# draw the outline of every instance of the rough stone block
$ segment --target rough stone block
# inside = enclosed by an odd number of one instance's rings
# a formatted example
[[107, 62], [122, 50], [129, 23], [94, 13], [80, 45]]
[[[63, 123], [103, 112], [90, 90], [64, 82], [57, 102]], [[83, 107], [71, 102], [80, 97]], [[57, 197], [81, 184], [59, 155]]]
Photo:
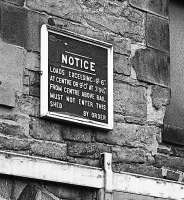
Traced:
[[68, 146], [68, 155], [70, 156], [77, 157], [88, 158], [92, 158], [99, 159], [102, 152], [110, 152], [111, 150], [110, 146], [98, 143], [70, 143]]
[[124, 115], [131, 116], [146, 117], [146, 112], [147, 108], [146, 101], [146, 89], [143, 87], [139, 86], [137, 87], [122, 83], [115, 83], [114, 86], [114, 111], [118, 113], [120, 113]]
[[98, 157], [97, 159], [91, 158], [83, 158], [75, 157], [67, 156], [67, 162], [75, 163], [83, 165], [91, 166], [96, 167], [101, 167], [100, 161]]
[[157, 109], [159, 109], [163, 106], [165, 106], [169, 104], [170, 100], [170, 92], [171, 92], [169, 88], [165, 88], [158, 86], [157, 87], [156, 85], [152, 87], [152, 94], [151, 92], [152, 102], [153, 106]]
[[129, 76], [131, 71], [130, 67], [130, 63], [129, 58], [123, 55], [115, 53], [114, 56], [113, 60], [114, 64], [114, 72], [119, 74], [123, 74]]
[[183, 171], [184, 167], [184, 158], [177, 157], [165, 155], [159, 154], [158, 153], [155, 157], [155, 166], [158, 167], [167, 167], [171, 169], [179, 170]]
[[29, 140], [25, 139], [20, 139], [13, 137], [11, 137], [0, 135], [0, 149], [7, 150], [13, 150], [20, 151], [29, 150], [30, 148], [30, 146], [31, 142]]
[[160, 106], [160, 108], [155, 108], [155, 105], [153, 105], [152, 98], [151, 96], [152, 92], [151, 87], [153, 86], [149, 86], [147, 90], [147, 122], [150, 124], [155, 124], [159, 125], [158, 124], [162, 125], [163, 123], [163, 121], [165, 113], [166, 107], [164, 106]]
[[88, 24], [100, 30], [105, 31], [112, 32], [122, 36], [126, 38], [128, 38], [132, 39], [136, 41], [143, 42], [145, 38], [145, 33], [144, 22], [144, 14], [140, 12], [139, 15], [143, 15], [140, 18], [143, 20], [136, 23], [131, 21], [126, 18], [122, 17], [118, 17], [104, 13], [86, 13], [85, 12], [84, 17]]
[[120, 172], [118, 173], [123, 172], [134, 173], [148, 176], [160, 178], [163, 178], [162, 173], [162, 172], [161, 168], [157, 168], [153, 166], [149, 165], [136, 163], [137, 164], [133, 163], [129, 164], [123, 163], [113, 163], [113, 166], [112, 167], [114, 172]]
[[113, 162], [116, 163], [137, 163], [141, 164], [142, 162], [142, 164], [146, 162], [147, 160], [146, 150], [145, 152], [143, 149], [139, 148], [133, 148], [121, 147], [123, 148], [117, 147], [117, 148], [115, 147], [112, 149], [113, 153]]
[[62, 141], [62, 137], [61, 130], [63, 128], [65, 128], [60, 125], [56, 123], [46, 120], [34, 118], [32, 118], [30, 124], [30, 136], [31, 136], [36, 139], [40, 139], [54, 141]]
[[106, 37], [106, 41], [112, 44], [113, 46], [113, 51], [120, 54], [130, 55], [130, 41], [131, 40], [120, 37], [118, 37], [114, 35], [107, 35]]
[[5, 41], [19, 46], [24, 47], [29, 50], [40, 51], [40, 29], [42, 24], [47, 22], [46, 18], [45, 16], [29, 10], [27, 10], [24, 8], [16, 7], [9, 4], [2, 3], [2, 14], [1, 18], [2, 24], [2, 36]]
[[132, 63], [135, 70], [136, 74], [138, 80], [161, 85], [168, 86], [169, 84], [169, 56], [166, 55], [156, 50], [155, 50], [148, 48], [146, 49], [139, 49], [135, 52], [135, 56], [132, 59]]
[[168, 15], [168, 5], [169, 1], [167, 0], [153, 0], [155, 1], [151, 0], [130, 0], [130, 4], [135, 7], [141, 9], [142, 9], [146, 11], [155, 13], [159, 15], [163, 15], [161, 16], [167, 17]]
[[19, 6], [23, 6], [25, 1], [26, 0], [3, 0], [6, 2], [14, 4]]
[[16, 109], [21, 112], [28, 115], [32, 116], [37, 117], [40, 115], [40, 109], [39, 111], [40, 106], [40, 102], [39, 98], [25, 95], [21, 95], [16, 97]]
[[41, 156], [57, 159], [61, 159], [59, 160], [65, 159], [66, 156], [67, 148], [66, 144], [50, 142], [36, 142], [36, 141], [31, 144], [31, 148], [32, 154]]
[[25, 136], [25, 131], [23, 126], [22, 126], [18, 123], [14, 121], [8, 120], [0, 120], [0, 133], [6, 135], [15, 136], [19, 135], [20, 136]]
[[0, 87], [0, 104], [4, 106], [13, 107], [15, 107], [15, 91], [13, 89], [11, 84], [9, 83], [5, 83], [5, 82], [1, 84]]
[[145, 14], [134, 8], [130, 7], [127, 1], [94, 1], [82, 1], [80, 2], [83, 8], [84, 18], [89, 25], [96, 28], [97, 29], [110, 32], [115, 32], [116, 34], [136, 40], [141, 41], [141, 43], [144, 38], [144, 25], [143, 21], [144, 21]]
[[74, 126], [70, 126], [72, 127], [66, 127], [68, 128], [64, 127], [62, 128], [63, 136], [64, 139], [67, 140], [73, 141], [86, 142], [90, 142], [91, 140], [92, 135], [92, 131], [88, 129], [82, 128], [84, 129]]
[[12, 45], [7, 44], [0, 40], [0, 58], [1, 62], [0, 73], [0, 104], [3, 105], [13, 107], [15, 106], [15, 93], [17, 92], [21, 92], [23, 88], [22, 75], [23, 77], [23, 70], [25, 62], [25, 51], [22, 49]]
[[76, 0], [69, 1], [65, 0], [64, 1], [56, 0], [37, 0], [33, 1], [31, 0], [27, 0], [25, 5], [34, 10], [43, 11], [44, 11], [53, 15], [56, 15], [60, 17], [64, 17], [68, 19], [72, 19], [76, 17], [79, 17], [81, 13], [81, 9], [82, 10], [80, 6]]
[[116, 123], [113, 131], [107, 133], [105, 132], [97, 132], [96, 136], [96, 140], [99, 142], [101, 142], [116, 145], [122, 145], [122, 146], [126, 145], [134, 147], [142, 147], [150, 151], [155, 152], [156, 152], [157, 146], [158, 145], [157, 142], [156, 137], [158, 133], [159, 132], [160, 132], [159, 128], [152, 126], [142, 126], [131, 124], [120, 123]]
[[139, 11], [128, 6], [128, 3], [115, 2], [113, 6], [113, 2], [109, 3], [97, 3], [102, 7], [101, 9], [97, 8], [94, 14], [95, 5], [91, 10], [91, 7], [85, 7], [89, 3], [84, 2], [80, 2], [80, 3], [75, 0], [70, 1], [50, 1], [46, 0], [44, 1], [38, 0], [34, 1], [28, 0], [27, 2], [27, 6], [35, 10], [44, 11], [51, 14], [59, 16], [63, 18], [72, 20], [73, 21], [80, 22], [84, 24], [88, 23], [89, 25], [98, 30], [112, 32], [117, 34], [121, 34], [121, 36], [126, 37], [133, 38], [134, 40], [141, 41], [145, 39], [144, 24], [145, 14]]
[[169, 52], [169, 27], [168, 20], [163, 19], [153, 15], [149, 15], [148, 13], [147, 17], [146, 26], [146, 37], [147, 45], [154, 48], [158, 49], [165, 52]]

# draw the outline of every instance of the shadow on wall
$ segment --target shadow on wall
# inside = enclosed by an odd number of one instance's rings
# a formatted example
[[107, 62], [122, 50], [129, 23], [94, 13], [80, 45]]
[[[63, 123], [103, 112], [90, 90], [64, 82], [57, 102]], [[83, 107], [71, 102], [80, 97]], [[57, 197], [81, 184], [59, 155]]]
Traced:
[[176, 1], [174, 0], [170, 0], [169, 10], [170, 30], [170, 68], [171, 96], [171, 100], [170, 104], [167, 108], [164, 121], [164, 127], [163, 139], [165, 142], [169, 142], [177, 144], [184, 145], [184, 2], [180, 0]]

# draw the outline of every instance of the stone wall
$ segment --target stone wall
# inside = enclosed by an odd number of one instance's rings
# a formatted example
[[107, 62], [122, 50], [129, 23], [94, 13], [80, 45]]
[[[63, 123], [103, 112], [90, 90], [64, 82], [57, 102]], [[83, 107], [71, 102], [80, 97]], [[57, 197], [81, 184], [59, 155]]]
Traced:
[[[169, 77], [169, 35], [168, 12], [168, 0], [162, 0], [91, 0], [0, 0], [0, 121], [0, 149], [13, 152], [44, 157], [92, 166], [100, 167], [100, 153], [105, 152], [111, 152], [113, 156], [113, 172], [125, 171], [157, 177], [163, 177], [163, 169], [167, 170], [165, 178], [173, 180], [178, 180], [184, 168], [184, 151], [180, 148], [173, 149], [163, 144], [161, 135], [165, 110], [170, 98]], [[40, 100], [39, 90], [40, 86], [40, 28], [43, 23], [53, 25], [59, 29], [64, 28], [93, 38], [112, 43], [114, 48], [114, 129], [110, 131], [104, 131], [71, 123], [57, 122], [53, 120], [47, 120], [40, 118], [39, 106]], [[35, 194], [45, 191], [45, 187], [37, 183], [29, 185]], [[56, 193], [65, 193], [66, 186], [58, 186], [62, 192], [56, 190]], [[6, 199], [17, 199], [17, 197], [1, 196]], [[6, 185], [13, 184], [8, 178]], [[19, 185], [15, 178], [14, 185]], [[80, 198], [82, 197], [80, 192], [77, 188]], [[73, 191], [71, 187], [66, 191]], [[79, 199], [72, 197], [63, 197], [68, 198]], [[93, 191], [93, 198], [96, 198]]]

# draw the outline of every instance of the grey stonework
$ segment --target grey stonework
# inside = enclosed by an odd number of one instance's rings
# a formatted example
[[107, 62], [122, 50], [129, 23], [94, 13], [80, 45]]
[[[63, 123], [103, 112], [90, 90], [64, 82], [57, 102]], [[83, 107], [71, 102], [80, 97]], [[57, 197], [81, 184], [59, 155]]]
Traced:
[[[169, 76], [169, 40], [168, 17], [168, 0], [159, 1], [141, 0], [120, 1], [116, 0], [41, 0], [0, 0], [0, 91], [0, 149], [15, 152], [93, 166], [100, 167], [100, 153], [109, 151], [113, 156], [113, 172], [119, 172], [123, 171], [163, 178], [161, 171], [162, 166], [167, 168], [171, 171], [166, 178], [177, 181], [178, 173], [184, 171], [184, 156], [183, 149], [163, 145], [161, 135], [165, 111], [170, 99]], [[93, 38], [112, 43], [114, 48], [114, 128], [111, 132], [89, 127], [50, 120], [40, 119], [40, 97], [39, 93], [40, 87], [40, 26], [51, 19], [57, 28], [64, 27], [68, 30], [88, 36]], [[75, 199], [80, 200], [87, 199], [92, 200], [96, 199], [96, 191], [89, 189], [84, 189], [66, 185], [32, 182], [28, 180], [19, 180], [4, 176], [0, 181], [0, 198], [16, 200], [67, 199]]]

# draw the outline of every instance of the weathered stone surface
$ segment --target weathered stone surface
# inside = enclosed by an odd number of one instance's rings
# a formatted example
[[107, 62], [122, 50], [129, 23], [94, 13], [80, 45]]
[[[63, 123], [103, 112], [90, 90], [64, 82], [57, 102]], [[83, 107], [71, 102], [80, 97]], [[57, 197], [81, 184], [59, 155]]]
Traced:
[[111, 151], [111, 147], [110, 146], [98, 143], [70, 143], [68, 146], [68, 155], [70, 156], [77, 157], [90, 158], [94, 158], [99, 159], [101, 153], [104, 152], [109, 152]]
[[160, 52], [159, 51], [148, 48], [146, 49], [140, 49], [135, 52], [135, 56], [132, 59], [132, 63], [135, 70], [136, 74], [138, 80], [152, 83], [157, 84], [168, 86], [169, 82], [169, 58], [167, 55], [163, 54]]
[[38, 98], [37, 97], [33, 97], [25, 95], [21, 95], [16, 97], [16, 109], [21, 112], [25, 114], [27, 114], [31, 116], [35, 116], [35, 117], [39, 116], [40, 113], [39, 108], [39, 104], [40, 102]]
[[92, 135], [92, 131], [90, 129], [86, 129], [82, 128], [84, 129], [74, 126], [72, 126], [67, 128], [65, 127], [64, 126], [62, 130], [63, 134], [63, 138], [66, 140], [76, 141], [83, 142], [90, 142], [91, 140]]
[[[104, 4], [100, 2], [96, 2], [101, 8], [94, 6], [85, 6], [89, 3], [81, 2], [82, 6], [75, 0], [71, 2], [65, 1], [59, 2], [61, 1], [51, 1], [45, 0], [44, 2], [39, 0], [35, 1], [27, 1], [27, 6], [34, 9], [41, 11], [45, 11], [64, 18], [69, 19], [73, 21], [80, 22], [84, 24], [88, 24], [92, 27], [98, 30], [112, 32], [117, 34], [121, 34], [121, 36], [132, 38], [136, 40], [141, 41], [145, 38], [144, 26], [144, 22], [145, 14], [130, 7], [129, 7], [127, 3], [115, 2], [111, 2], [109, 1]], [[96, 9], [94, 14], [94, 8]], [[82, 33], [84, 32], [79, 32]]]
[[129, 39], [125, 39], [121, 37], [118, 37], [114, 35], [107, 35], [106, 37], [106, 41], [112, 44], [113, 46], [113, 48], [114, 52], [122, 54], [130, 55], [130, 41]]
[[113, 162], [115, 163], [119, 163], [123, 162], [124, 163], [145, 163], [147, 160], [147, 155], [145, 154], [147, 154], [143, 149], [139, 148], [131, 148], [123, 147], [121, 148], [119, 147], [115, 147], [111, 150], [113, 150]]
[[131, 5], [140, 9], [142, 9], [146, 11], [151, 12], [167, 17], [168, 15], [168, 5], [169, 1], [167, 0], [153, 0], [155, 1], [151, 0], [130, 0], [130, 3]]
[[20, 125], [20, 124], [14, 121], [8, 120], [0, 120], [0, 133], [6, 135], [14, 136], [18, 135], [21, 136], [25, 136], [25, 132], [24, 127]]
[[38, 139], [48, 140], [53, 141], [62, 141], [62, 136], [61, 132], [62, 128], [65, 129], [62, 126], [57, 123], [52, 122], [48, 120], [39, 119], [35, 118], [32, 118], [30, 124], [30, 134], [33, 138]]
[[115, 83], [114, 86], [114, 110], [115, 112], [120, 113], [124, 115], [133, 116], [146, 117], [146, 91], [144, 87], [137, 87], [122, 83]]
[[152, 126], [142, 126], [131, 124], [119, 123], [115, 123], [115, 127], [113, 131], [107, 133], [105, 132], [97, 132], [96, 136], [96, 140], [99, 142], [102, 142], [110, 144], [121, 145], [125, 145], [135, 147], [143, 147], [153, 152], [156, 152], [157, 147], [158, 143], [157, 145], [156, 135], [160, 132], [159, 128]]
[[170, 100], [170, 90], [169, 88], [165, 88], [158, 86], [153, 86], [152, 89], [151, 98], [152, 96], [152, 102], [153, 106], [157, 109], [162, 108], [160, 107], [165, 106], [169, 104]]
[[12, 45], [7, 44], [0, 40], [0, 58], [1, 62], [0, 73], [0, 104], [3, 105], [13, 107], [15, 106], [15, 93], [17, 92], [21, 92], [23, 87], [22, 79], [24, 63], [25, 59], [25, 51], [22, 49]]
[[82, 1], [81, 3], [83, 8], [84, 18], [89, 25], [96, 28], [101, 30], [105, 30], [109, 32], [114, 32], [121, 35], [125, 37], [131, 38], [135, 40], [142, 41], [144, 38], [144, 24], [143, 24], [145, 16], [143, 12], [138, 11], [138, 10], [131, 7], [129, 5], [127, 1], [112, 1], [108, 0], [106, 1]]
[[11, 137], [0, 135], [0, 149], [7, 150], [29, 150], [30, 148], [31, 141], [24, 139], [20, 139], [13, 137]]
[[125, 0], [121, 1], [114, 1], [108, 0], [104, 1], [102, 0], [98, 0], [88, 1], [82, 0], [80, 2], [83, 8], [84, 12], [95, 12], [101, 14], [105, 13], [114, 16], [119, 17], [123, 17], [128, 19], [133, 22], [139, 23], [143, 21], [142, 17], [143, 13], [142, 13], [136, 9], [135, 9], [130, 6], [129, 7], [128, 1]]
[[51, 158], [58, 159], [64, 159], [66, 156], [67, 148], [66, 144], [50, 142], [36, 142], [36, 141], [31, 144], [31, 150], [34, 155], [37, 155]]
[[157, 17], [153, 15], [149, 15], [148, 13], [147, 17], [146, 26], [146, 37], [147, 45], [151, 47], [153, 47], [162, 51], [169, 52], [169, 27], [168, 20], [165, 20], [161, 18]]
[[13, 179], [11, 179], [1, 175], [0, 180], [0, 200], [2, 197], [2, 200], [5, 199], [9, 199], [11, 198], [11, 194], [13, 183]]
[[122, 3], [117, 1], [117, 2], [108, 1], [104, 2], [88, 2], [82, 1], [80, 2], [75, 0], [69, 1], [55, 1], [43, 0], [45, 1], [37, 0], [35, 1], [29, 0], [27, 2], [27, 6], [35, 10], [44, 11], [51, 14], [59, 16], [63, 18], [78, 22], [87, 23], [91, 26], [97, 29], [104, 31], [112, 32], [123, 35], [123, 36], [133, 38], [136, 40], [141, 41], [144, 39], [144, 32], [143, 23], [145, 15], [141, 12], [128, 6], [127, 2]]
[[26, 0], [3, 0], [6, 2], [11, 3], [16, 5], [23, 6], [24, 5], [24, 1]]
[[137, 41], [138, 41], [142, 42], [145, 38], [144, 25], [143, 27], [144, 15], [145, 14], [141, 13], [139, 14], [142, 15], [142, 23], [138, 23], [130, 21], [127, 19], [123, 17], [118, 17], [111, 15], [110, 15], [103, 13], [85, 13], [84, 17], [88, 24], [89, 24], [94, 27], [103, 31], [107, 30], [106, 31], [115, 33], [127, 38], [131, 38]]
[[37, 0], [33, 1], [31, 0], [27, 0], [26, 3], [26, 5], [34, 10], [42, 11], [46, 11], [48, 13], [62, 17], [64, 17], [67, 19], [78, 19], [81, 13], [81, 8], [77, 1], [75, 0], [70, 1], [64, 0], [65, 1], [55, 0]]
[[6, 109], [4, 115], [1, 109], [0, 114], [0, 128], [1, 134], [3, 134], [13, 136], [19, 136], [20, 138], [24, 137], [28, 137], [29, 135], [29, 123], [30, 119], [28, 115], [20, 113], [12, 112], [6, 112]]
[[144, 164], [139, 164], [131, 163], [133, 164], [117, 163], [113, 163], [113, 171], [116, 172], [126, 172], [139, 174], [153, 177], [162, 178], [163, 178], [162, 176], [162, 172], [161, 168], [157, 168], [153, 166]]
[[130, 75], [131, 70], [130, 69], [130, 63], [129, 58], [123, 55], [115, 53], [114, 56], [113, 60], [114, 64], [114, 72], [119, 74]]
[[2, 24], [2, 36], [4, 41], [20, 46], [24, 47], [29, 50], [40, 51], [40, 28], [42, 24], [47, 22], [47, 20], [45, 16], [29, 10], [27, 10], [24, 8], [16, 7], [9, 4], [2, 3], [2, 14], [1, 18]]
[[32, 11], [28, 11], [26, 20], [25, 21], [26, 24], [25, 29], [25, 33], [24, 33], [26, 37], [25, 44], [25, 48], [28, 50], [37, 51], [35, 52], [40, 52], [40, 31], [41, 27], [43, 24], [47, 24], [47, 16]]
[[152, 90], [151, 86], [148, 86], [147, 93], [147, 121], [149, 124], [153, 124], [162, 125], [163, 123], [166, 107], [164, 106], [162, 106], [158, 109], [157, 110], [153, 104], [151, 94], [152, 94]]
[[184, 158], [170, 156], [161, 154], [157, 154], [155, 157], [155, 166], [158, 167], [169, 167], [170, 169], [174, 169], [183, 171], [184, 167]]
[[26, 63], [25, 65], [27, 69], [34, 71], [39, 71], [40, 69], [40, 57], [38, 53], [32, 52], [27, 52], [26, 55]]
[[24, 46], [24, 42], [26, 41], [25, 29], [25, 25], [26, 21], [25, 20], [27, 17], [27, 13], [25, 9], [15, 7], [11, 5], [6, 4], [2, 4], [2, 14], [1, 18], [2, 22], [2, 35], [4, 40], [10, 43], [15, 44], [20, 46]]
[[75, 157], [67, 156], [67, 162], [75, 163], [83, 165], [91, 166], [96, 167], [101, 167], [100, 161], [98, 157], [97, 159], [91, 158], [83, 158]]

